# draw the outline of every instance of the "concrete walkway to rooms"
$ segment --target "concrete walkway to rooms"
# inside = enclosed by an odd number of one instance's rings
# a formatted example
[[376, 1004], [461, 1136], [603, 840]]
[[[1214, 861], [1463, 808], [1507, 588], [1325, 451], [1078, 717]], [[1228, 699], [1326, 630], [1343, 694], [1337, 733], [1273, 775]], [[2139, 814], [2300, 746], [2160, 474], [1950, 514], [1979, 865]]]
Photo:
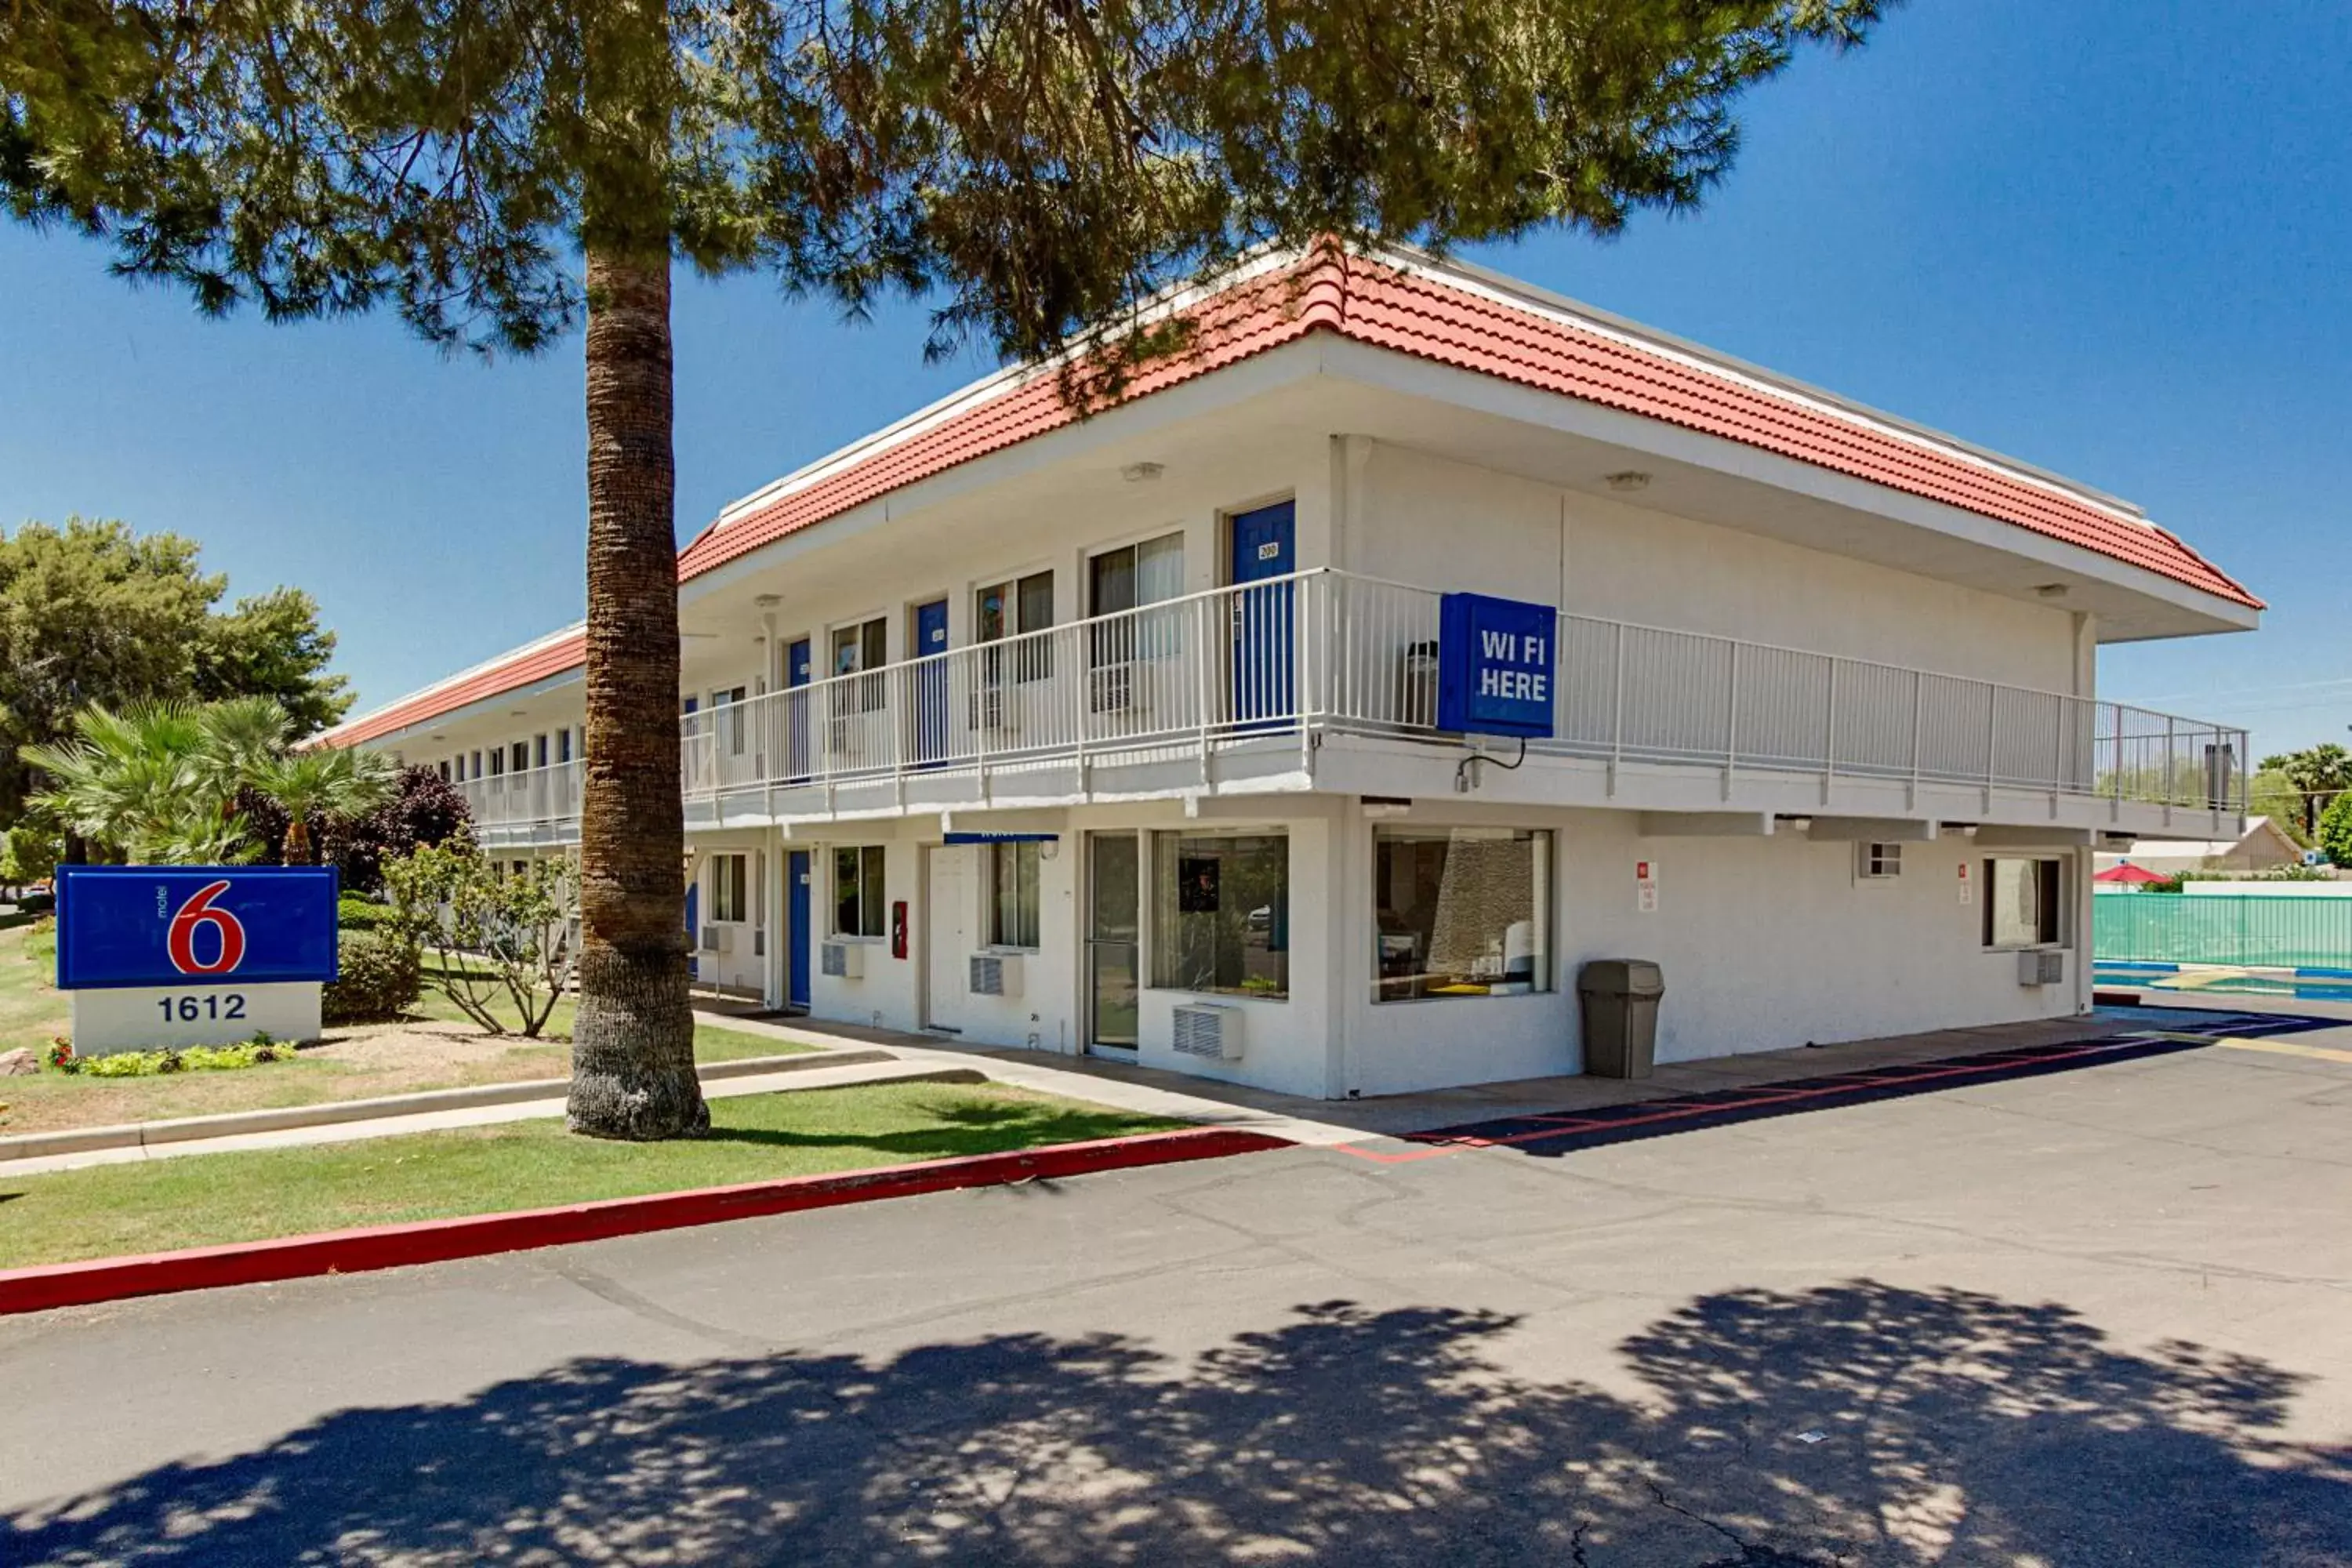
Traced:
[[[1927, 1032], [1822, 1047], [1807, 1047], [1659, 1065], [1649, 1079], [1625, 1080], [1563, 1075], [1351, 1100], [1310, 1100], [1101, 1058], [962, 1044], [940, 1037], [802, 1018], [782, 1021], [748, 1010], [709, 1013], [709, 1021], [808, 1043], [856, 1043], [883, 1047], [906, 1059], [979, 1064], [992, 1078], [1112, 1106], [1262, 1131], [1304, 1143], [1327, 1146], [1534, 1114], [1590, 1110], [2024, 1048], [2105, 1039], [2163, 1029], [2216, 1034], [2233, 1010], [2180, 1009], [2178, 1019], [2156, 1019], [2157, 1009], [2100, 1012], [2088, 1016]], [[2342, 1018], [2344, 1026], [2296, 1036], [2297, 1039], [2352, 1050], [2352, 1006], [2296, 1008], [2299, 1016]]]
[[[1098, 1058], [960, 1044], [934, 1037], [797, 1018], [784, 1021], [705, 997], [698, 998], [700, 1021], [824, 1049], [871, 1045], [896, 1058], [706, 1082], [705, 1094], [716, 1098], [971, 1074], [1010, 1085], [1143, 1114], [1265, 1133], [1303, 1145], [1381, 1147], [1411, 1134], [1706, 1095], [1760, 1085], [1786, 1085], [1927, 1063], [2170, 1030], [2224, 1036], [2231, 1016], [2252, 1019], [2273, 1009], [2231, 1010], [2152, 1008], [2105, 1010], [2095, 1016], [1951, 1030], [1662, 1065], [1643, 1081], [1558, 1076], [1355, 1100], [1309, 1100]], [[131, 1161], [369, 1139], [562, 1115], [565, 1102], [560, 1097], [22, 1159], [0, 1165], [0, 1175], [26, 1175]], [[2295, 1008], [2300, 1017], [2337, 1016], [2344, 1025], [2297, 1033], [2294, 1042], [2260, 1041], [2260, 1048], [2352, 1058], [2352, 1006]]]

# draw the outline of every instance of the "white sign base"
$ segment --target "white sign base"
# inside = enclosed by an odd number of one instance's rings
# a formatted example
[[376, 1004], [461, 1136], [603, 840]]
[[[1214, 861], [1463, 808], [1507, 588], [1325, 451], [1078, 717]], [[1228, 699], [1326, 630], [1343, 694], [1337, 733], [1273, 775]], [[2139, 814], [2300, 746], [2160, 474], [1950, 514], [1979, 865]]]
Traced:
[[72, 1045], [77, 1055], [96, 1056], [128, 1051], [245, 1042], [264, 1032], [276, 1041], [293, 1043], [317, 1039], [322, 1033], [322, 984], [309, 982], [94, 989], [72, 991]]

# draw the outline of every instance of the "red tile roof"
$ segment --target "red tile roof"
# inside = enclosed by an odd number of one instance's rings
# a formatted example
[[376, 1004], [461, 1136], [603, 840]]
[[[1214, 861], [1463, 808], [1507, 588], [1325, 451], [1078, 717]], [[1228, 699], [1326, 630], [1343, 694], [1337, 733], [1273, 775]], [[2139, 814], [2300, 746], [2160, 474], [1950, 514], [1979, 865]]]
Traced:
[[[1958, 447], [1638, 340], [1549, 307], [1511, 300], [1425, 270], [1328, 248], [1212, 294], [1189, 307], [1197, 331], [1190, 351], [1146, 368], [1121, 395], [1129, 402], [1319, 331], [1716, 436], [2025, 529], [2144, 569], [2241, 605], [2260, 609], [2261, 601], [2168, 531]], [[1071, 424], [1076, 419], [1052, 375], [1008, 378], [862, 455], [854, 452], [816, 478], [751, 503], [698, 535], [679, 555], [682, 582], [892, 491]], [[579, 665], [583, 647], [578, 635], [534, 647], [369, 715], [331, 737], [341, 744], [372, 739]]]
[[328, 732], [321, 740], [335, 745], [359, 744], [425, 721], [473, 703], [581, 667], [584, 662], [584, 631], [575, 630], [484, 665], [451, 681], [419, 691]]

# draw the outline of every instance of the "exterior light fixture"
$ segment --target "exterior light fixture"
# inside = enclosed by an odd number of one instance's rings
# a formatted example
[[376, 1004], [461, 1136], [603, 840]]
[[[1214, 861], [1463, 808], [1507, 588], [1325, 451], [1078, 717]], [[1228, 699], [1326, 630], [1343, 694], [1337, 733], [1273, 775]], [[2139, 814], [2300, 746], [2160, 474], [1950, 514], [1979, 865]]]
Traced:
[[1604, 482], [1610, 489], [1622, 493], [1637, 492], [1647, 488], [1653, 477], [1647, 472], [1636, 470], [1623, 470], [1605, 475]]
[[2054, 600], [2065, 597], [2070, 590], [2063, 583], [2049, 583], [2037, 585], [2033, 591], [2037, 596], [2046, 600]]
[[1164, 465], [1151, 461], [1142, 461], [1127, 465], [1121, 470], [1122, 479], [1130, 483], [1141, 483], [1154, 481], [1160, 479], [1164, 472]]
[[755, 596], [754, 603], [757, 606], [763, 608], [772, 608], [781, 604], [782, 595], [773, 593], [763, 593]]

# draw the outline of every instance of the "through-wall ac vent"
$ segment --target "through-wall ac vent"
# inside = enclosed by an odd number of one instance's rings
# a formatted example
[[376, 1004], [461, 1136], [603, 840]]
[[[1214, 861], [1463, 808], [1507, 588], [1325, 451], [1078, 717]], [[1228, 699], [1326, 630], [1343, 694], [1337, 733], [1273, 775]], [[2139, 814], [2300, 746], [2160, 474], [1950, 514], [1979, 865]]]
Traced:
[[1017, 999], [1022, 994], [1022, 963], [1019, 955], [974, 953], [969, 959], [968, 987], [972, 995]]
[[864, 972], [864, 945], [854, 942], [829, 942], [821, 945], [821, 971], [826, 977], [839, 979], [861, 979]]
[[1173, 1011], [1173, 1048], [1177, 1053], [1209, 1060], [1239, 1060], [1243, 1054], [1243, 1013], [1239, 1008], [1208, 1004], [1180, 1004]]

